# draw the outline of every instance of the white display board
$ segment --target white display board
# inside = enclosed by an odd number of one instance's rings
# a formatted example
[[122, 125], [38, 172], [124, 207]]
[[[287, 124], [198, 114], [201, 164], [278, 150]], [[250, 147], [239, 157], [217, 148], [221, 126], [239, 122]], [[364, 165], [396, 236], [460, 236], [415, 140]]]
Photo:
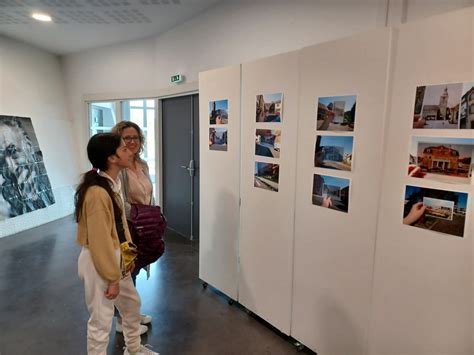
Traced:
[[[240, 170], [240, 131], [241, 127], [240, 114], [240, 83], [241, 69], [240, 65], [199, 73], [200, 136], [200, 238], [199, 261], [199, 277], [204, 281], [215, 287], [227, 295], [236, 301], [238, 293], [238, 257]], [[210, 124], [210, 103], [227, 100], [227, 123], [222, 113], [219, 121], [223, 124]], [[210, 129], [227, 130], [227, 144], [220, 144], [210, 147]], [[217, 108], [222, 107], [217, 104]]]
[[[294, 205], [298, 105], [298, 52], [291, 52], [242, 65], [242, 139], [241, 190], [240, 257], [239, 290], [239, 302], [284, 333], [289, 334], [290, 327], [293, 254]], [[269, 149], [275, 153], [275, 148], [280, 149], [278, 157], [256, 155], [256, 139], [258, 134], [263, 143], [265, 134], [258, 133], [257, 129], [268, 132], [280, 130], [280, 143]], [[255, 177], [255, 162], [278, 164], [279, 173], [278, 184], [263, 177]], [[281, 122], [256, 122], [257, 95], [265, 95], [265, 109], [270, 114], [262, 121], [274, 119], [271, 113], [280, 110]], [[271, 94], [282, 94], [280, 103], [272, 101]], [[260, 187], [254, 187], [255, 180]], [[279, 191], [272, 191], [276, 186]]]
[[[467, 355], [473, 352], [473, 280], [472, 257], [473, 253], [472, 212], [473, 185], [452, 183], [407, 177], [409, 148], [413, 136], [448, 137], [474, 137], [472, 130], [445, 129], [412, 129], [416, 88], [421, 85], [432, 85], [474, 81], [473, 62], [474, 8], [464, 10], [402, 26], [399, 30], [394, 49], [393, 71], [388, 119], [388, 134], [386, 140], [385, 166], [378, 229], [370, 342], [370, 354], [377, 355], [408, 354], [448, 354]], [[469, 196], [464, 238], [402, 224], [406, 185], [416, 185], [429, 188], [467, 192]]]
[[[300, 87], [297, 172], [292, 329], [290, 335], [320, 354], [366, 354], [376, 234], [376, 226], [383, 161], [384, 113], [391, 31], [384, 29], [303, 49], [300, 53]], [[353, 137], [352, 170], [339, 170], [315, 166], [315, 147], [317, 135], [328, 137]], [[348, 212], [342, 206], [336, 210], [313, 204], [313, 174], [350, 179]], [[347, 130], [349, 125], [335, 124], [327, 126], [338, 130], [317, 130], [317, 114], [319, 98], [336, 97], [330, 100], [336, 107], [341, 100], [338, 96], [356, 96], [355, 123], [353, 132]], [[348, 205], [341, 203], [333, 195], [332, 202], [338, 206]], [[352, 101], [346, 111], [352, 107]]]

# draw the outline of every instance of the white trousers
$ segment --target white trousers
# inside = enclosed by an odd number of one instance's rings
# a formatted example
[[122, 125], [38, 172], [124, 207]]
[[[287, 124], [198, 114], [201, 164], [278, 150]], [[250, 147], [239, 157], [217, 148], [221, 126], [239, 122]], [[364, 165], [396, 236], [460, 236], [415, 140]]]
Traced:
[[[140, 298], [133, 283], [129, 272], [119, 283], [120, 289], [119, 295], [113, 301], [106, 298], [104, 293], [108, 286], [108, 282], [103, 279], [97, 272], [93, 263], [90, 252], [87, 248], [83, 247], [78, 260], [78, 271], [79, 277], [83, 280], [85, 289], [85, 300], [90, 316], [87, 326], [87, 347], [88, 355], [106, 355], [109, 338], [112, 322], [114, 315], [114, 304], [122, 315], [122, 324], [125, 343], [129, 351], [133, 353], [138, 351], [141, 343], [140, 334]], [[117, 248], [117, 260], [120, 261], [120, 250]]]

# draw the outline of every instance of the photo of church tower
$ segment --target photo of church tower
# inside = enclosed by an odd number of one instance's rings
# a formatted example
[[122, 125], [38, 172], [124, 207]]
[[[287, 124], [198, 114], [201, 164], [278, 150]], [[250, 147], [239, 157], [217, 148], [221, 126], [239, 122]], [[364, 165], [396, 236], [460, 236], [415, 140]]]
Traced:
[[[456, 83], [454, 84], [446, 84], [418, 87], [416, 93], [415, 106], [415, 110], [413, 128], [451, 129], [455, 129], [459, 128], [459, 114], [462, 90], [462, 83]], [[422, 104], [420, 113], [420, 101]]]

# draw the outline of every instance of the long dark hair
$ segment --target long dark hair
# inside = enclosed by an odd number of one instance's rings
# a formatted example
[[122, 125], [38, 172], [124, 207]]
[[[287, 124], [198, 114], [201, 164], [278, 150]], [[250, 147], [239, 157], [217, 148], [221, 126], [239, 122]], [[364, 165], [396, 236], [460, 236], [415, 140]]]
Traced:
[[114, 155], [121, 144], [121, 136], [113, 133], [98, 133], [90, 138], [87, 147], [87, 152], [89, 160], [93, 167], [93, 169], [85, 173], [81, 182], [76, 189], [75, 198], [75, 219], [77, 223], [80, 220], [85, 196], [88, 189], [92, 186], [99, 186], [105, 189], [109, 195], [115, 208], [119, 208], [114, 197], [114, 193], [107, 178], [100, 176], [97, 170], [105, 171], [108, 167], [108, 157]]

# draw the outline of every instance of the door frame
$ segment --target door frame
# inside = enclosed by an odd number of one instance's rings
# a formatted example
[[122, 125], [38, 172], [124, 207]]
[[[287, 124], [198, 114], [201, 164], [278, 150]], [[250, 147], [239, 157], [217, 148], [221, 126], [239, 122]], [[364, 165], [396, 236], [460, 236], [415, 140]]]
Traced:
[[[81, 147], [86, 147], [89, 139], [89, 103], [95, 102], [128, 100], [141, 99], [153, 99], [157, 100], [157, 104], [155, 112], [155, 121], [156, 125], [155, 136], [155, 142], [157, 142], [155, 149], [159, 149], [158, 155], [155, 150], [156, 161], [155, 174], [157, 181], [155, 194], [156, 202], [161, 206], [163, 202], [162, 161], [163, 163], [162, 150], [162, 100], [168, 98], [191, 95], [195, 94], [199, 94], [199, 84], [197, 80], [189, 83], [181, 83], [165, 88], [154, 90], [150, 90], [110, 93], [88, 94], [83, 94], [80, 116], [84, 118], [79, 123], [79, 132], [82, 132], [77, 142], [79, 147], [79, 151], [83, 151]], [[85, 155], [83, 155], [82, 167], [82, 171], [87, 170], [89, 165]]]

